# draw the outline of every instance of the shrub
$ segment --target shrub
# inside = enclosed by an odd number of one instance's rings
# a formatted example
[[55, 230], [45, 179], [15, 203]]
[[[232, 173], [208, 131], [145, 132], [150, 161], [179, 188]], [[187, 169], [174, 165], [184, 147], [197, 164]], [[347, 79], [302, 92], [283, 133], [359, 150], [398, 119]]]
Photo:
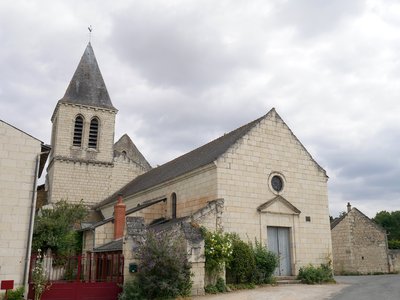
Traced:
[[260, 243], [257, 240], [253, 249], [254, 253], [255, 263], [256, 269], [255, 267], [254, 279], [255, 283], [259, 284], [266, 283], [271, 283], [273, 274], [275, 270], [279, 263], [277, 255], [272, 252], [268, 250]]
[[253, 276], [255, 269], [255, 259], [253, 250], [251, 245], [246, 243], [241, 240], [237, 234], [231, 234], [232, 246], [232, 259], [227, 267], [226, 271], [227, 282], [232, 283], [247, 283], [253, 281]]
[[256, 287], [254, 283], [241, 283], [239, 284], [228, 284], [227, 287], [230, 291], [233, 291], [247, 289], [254, 289]]
[[123, 292], [119, 295], [118, 299], [121, 300], [139, 300], [144, 299], [139, 285], [137, 280], [135, 279], [126, 282], [123, 287]]
[[390, 240], [389, 239], [388, 244], [389, 249], [400, 249], [400, 240]]
[[332, 270], [329, 265], [325, 264], [321, 264], [318, 268], [312, 265], [305, 267], [300, 268], [298, 278], [302, 283], [311, 284], [327, 282], [332, 282], [334, 281], [333, 277], [333, 273]]
[[140, 261], [139, 270], [137, 277], [141, 295], [146, 299], [167, 299], [190, 295], [192, 283], [191, 278], [190, 265], [187, 258], [186, 245], [183, 236], [170, 232], [166, 232], [156, 233], [149, 230], [145, 237], [145, 242], [138, 248], [138, 252]]
[[[25, 298], [23, 298], [24, 294], [24, 287], [22, 286], [14, 290], [8, 290], [7, 295], [7, 299], [10, 300], [20, 300]], [[0, 297], [2, 300], [3, 298]], [[5, 297], [4, 295], [3, 297]]]

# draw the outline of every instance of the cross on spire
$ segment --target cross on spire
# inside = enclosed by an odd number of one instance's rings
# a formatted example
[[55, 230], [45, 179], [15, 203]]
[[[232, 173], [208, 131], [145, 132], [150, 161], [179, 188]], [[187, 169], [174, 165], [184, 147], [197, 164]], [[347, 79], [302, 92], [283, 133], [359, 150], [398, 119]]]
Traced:
[[88, 29], [89, 33], [89, 42], [91, 42], [91, 38], [93, 27], [92, 29], [92, 25], [89, 25]]

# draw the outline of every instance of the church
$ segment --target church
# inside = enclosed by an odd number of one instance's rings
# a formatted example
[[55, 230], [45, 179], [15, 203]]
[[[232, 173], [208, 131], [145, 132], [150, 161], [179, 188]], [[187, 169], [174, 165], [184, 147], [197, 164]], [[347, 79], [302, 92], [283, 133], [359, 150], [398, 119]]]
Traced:
[[[330, 263], [332, 255], [327, 186], [328, 177], [325, 170], [320, 166], [294, 134], [274, 108], [252, 121], [198, 148], [153, 169], [127, 134], [114, 143], [115, 118], [118, 111], [111, 101], [90, 43], [86, 48], [63, 98], [56, 105], [51, 119], [53, 125], [47, 178], [46, 183], [48, 203], [53, 203], [63, 199], [72, 202], [83, 201], [90, 206], [95, 217], [82, 228], [84, 240], [83, 247], [85, 252], [119, 252], [125, 254], [125, 277], [130, 276], [128, 266], [134, 259], [131, 253], [136, 231], [135, 226], [165, 227], [196, 223], [211, 230], [221, 230], [238, 233], [243, 240], [253, 242], [257, 240], [279, 255], [280, 262], [275, 274], [279, 276], [297, 275], [300, 268], [309, 264]], [[193, 294], [204, 294], [204, 256], [200, 245], [188, 242], [194, 276]]]

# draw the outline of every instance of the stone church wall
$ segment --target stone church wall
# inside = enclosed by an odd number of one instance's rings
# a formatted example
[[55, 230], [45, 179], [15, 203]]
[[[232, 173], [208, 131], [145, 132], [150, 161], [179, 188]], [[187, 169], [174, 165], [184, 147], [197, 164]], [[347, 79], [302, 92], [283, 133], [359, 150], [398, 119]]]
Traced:
[[[134, 198], [124, 198], [124, 202], [127, 206], [127, 210], [135, 207], [140, 203], [158, 198], [166, 197], [167, 199], [165, 216], [169, 219], [172, 215], [171, 204], [171, 197], [173, 193], [176, 193], [177, 199], [177, 218], [187, 216], [205, 206], [208, 201], [215, 200], [217, 192], [217, 181], [216, 177], [217, 173], [214, 165], [212, 164], [191, 173], [167, 182], [146, 191], [142, 193], [138, 193]], [[102, 209], [102, 213], [106, 219], [111, 216], [113, 212], [113, 208], [114, 202], [107, 207]]]
[[52, 202], [56, 202], [61, 200], [65, 200], [72, 203], [76, 203], [82, 200], [89, 205], [98, 203], [99, 199], [103, 199], [107, 197], [112, 193], [111, 186], [112, 166], [99, 164], [74, 162], [67, 160], [63, 161], [55, 160], [47, 175], [53, 177], [54, 179], [49, 187], [49, 195]]
[[[115, 192], [138, 176], [146, 172], [146, 170], [141, 166], [132, 161], [128, 157], [120, 156], [114, 157], [114, 167], [112, 168], [111, 183], [111, 191]], [[100, 201], [104, 199], [99, 199]]]
[[[310, 263], [316, 264], [327, 263], [331, 254], [331, 246], [327, 190], [327, 178], [324, 171], [318, 166], [282, 120], [273, 113], [271, 116], [263, 120], [224, 154], [217, 160], [218, 178], [218, 198], [225, 199], [225, 212], [223, 216], [223, 220], [225, 231], [238, 233], [244, 239], [252, 242], [256, 239], [265, 243], [267, 239], [266, 226], [271, 221], [266, 214], [260, 214], [256, 209], [262, 204], [276, 197], [269, 184], [270, 176], [276, 172], [284, 179], [284, 189], [279, 194], [302, 212], [296, 220], [292, 215], [287, 215], [291, 221], [283, 227], [290, 227], [292, 246], [292, 272], [297, 273], [299, 268]], [[280, 219], [284, 219], [285, 215], [276, 215]], [[310, 217], [310, 222], [306, 222], [306, 216]]]
[[[52, 149], [48, 171], [48, 190], [49, 202], [56, 202], [62, 200], [76, 202], [82, 199], [89, 205], [97, 203], [99, 199], [103, 199], [116, 190], [112, 189], [113, 148], [115, 112], [102, 109], [88, 107], [80, 105], [64, 104], [62, 103], [56, 108], [53, 120]], [[87, 149], [90, 121], [95, 116], [99, 118], [98, 149]], [[77, 147], [72, 145], [75, 119], [78, 114], [84, 116], [84, 127], [82, 139], [82, 147]]]
[[36, 176], [35, 171], [37, 155], [41, 153], [41, 142], [34, 138], [5, 123], [0, 121], [0, 215], [0, 280], [13, 280], [16, 286], [24, 285], [23, 278], [26, 259], [26, 250], [28, 238], [30, 215], [30, 210], [32, 202], [34, 180]]
[[[52, 152], [52, 156], [59, 156], [70, 157], [75, 159], [94, 160], [111, 163], [113, 158], [114, 129], [115, 125], [115, 112], [109, 110], [79, 105], [60, 103], [56, 109], [53, 121], [53, 129], [54, 133], [52, 139], [52, 145], [56, 145]], [[91, 149], [88, 150], [88, 145], [90, 121], [94, 117], [98, 117], [99, 121], [98, 144], [97, 150]], [[72, 145], [74, 132], [75, 118], [79, 115], [83, 116], [84, 120], [84, 126], [82, 140], [82, 147], [77, 147]]]

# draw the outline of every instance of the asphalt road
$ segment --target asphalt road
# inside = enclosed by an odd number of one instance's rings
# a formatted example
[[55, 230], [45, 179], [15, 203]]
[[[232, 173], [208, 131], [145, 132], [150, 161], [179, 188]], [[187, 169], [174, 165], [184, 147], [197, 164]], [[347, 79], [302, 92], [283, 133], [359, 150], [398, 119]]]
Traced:
[[205, 300], [400, 300], [400, 275], [379, 275], [375, 276], [335, 276], [337, 284], [312, 285], [296, 284], [263, 287], [252, 290], [245, 290], [229, 293], [196, 297], [192, 299]]
[[344, 284], [348, 285], [333, 297], [329, 299], [334, 300], [400, 300], [400, 275], [377, 275], [375, 276], [335, 276], [336, 281], [340, 284]]

